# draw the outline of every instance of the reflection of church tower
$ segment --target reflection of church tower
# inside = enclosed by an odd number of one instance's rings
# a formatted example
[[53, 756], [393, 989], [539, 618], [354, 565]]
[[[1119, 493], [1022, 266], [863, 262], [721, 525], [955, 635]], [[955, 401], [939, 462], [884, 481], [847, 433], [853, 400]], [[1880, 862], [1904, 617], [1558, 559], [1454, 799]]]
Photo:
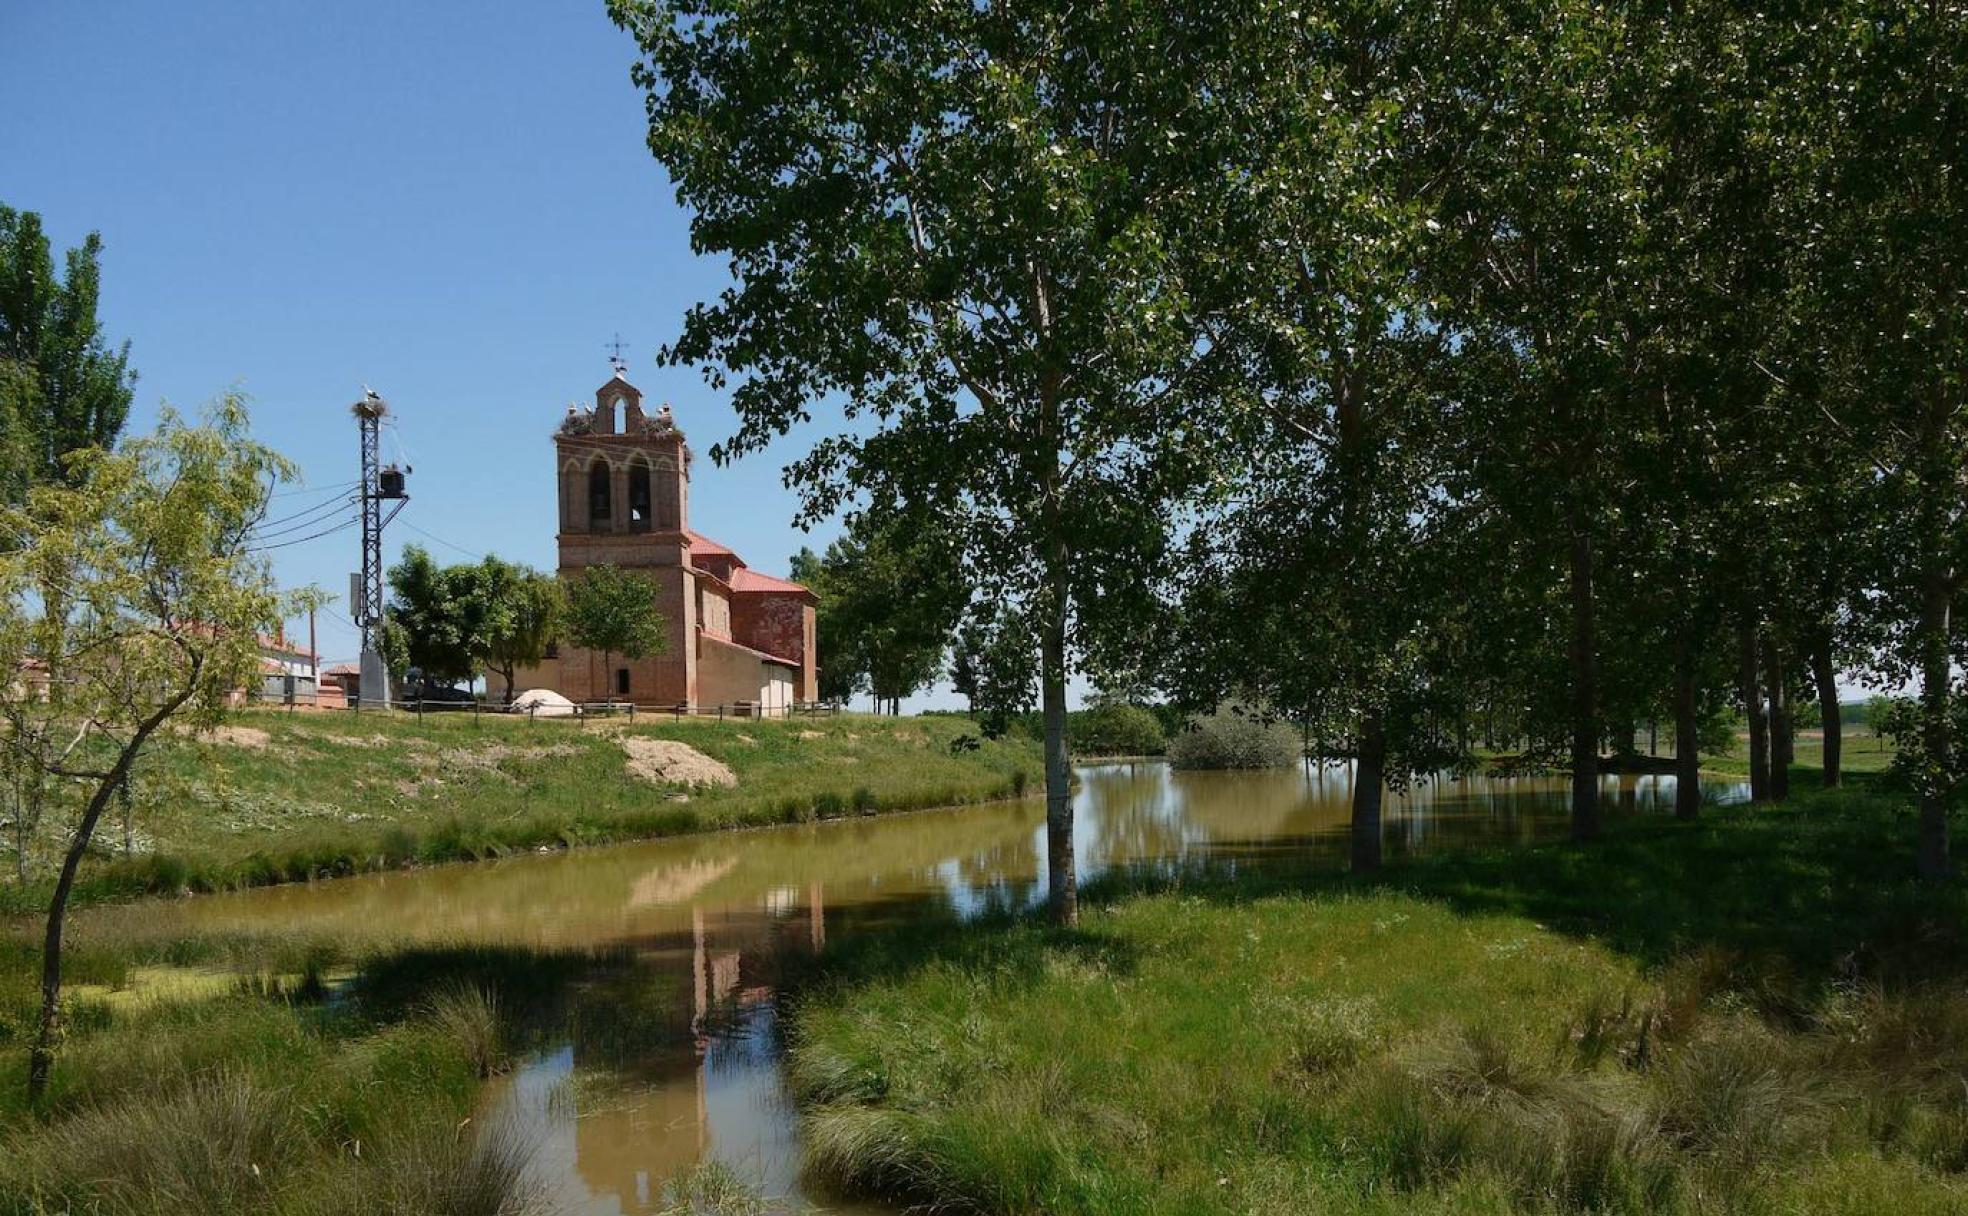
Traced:
[[560, 691], [574, 700], [631, 699], [649, 704], [695, 701], [697, 597], [691, 593], [688, 488], [692, 455], [667, 406], [652, 418], [644, 413], [641, 392], [619, 371], [597, 390], [592, 410], [571, 406], [555, 437], [559, 487], [559, 567], [562, 577], [576, 576], [584, 566], [607, 564], [644, 573], [652, 582], [659, 608], [669, 623], [669, 644], [662, 655], [638, 661], [615, 660], [612, 671], [603, 671], [601, 655], [562, 647]]

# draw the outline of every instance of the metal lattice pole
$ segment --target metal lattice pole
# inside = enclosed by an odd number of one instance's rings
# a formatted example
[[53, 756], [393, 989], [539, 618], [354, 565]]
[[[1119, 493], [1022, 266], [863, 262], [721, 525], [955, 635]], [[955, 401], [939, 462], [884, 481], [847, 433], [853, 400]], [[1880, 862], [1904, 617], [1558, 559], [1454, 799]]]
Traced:
[[360, 437], [361, 579], [362, 595], [356, 622], [361, 632], [361, 649], [366, 652], [375, 649], [375, 628], [380, 623], [383, 600], [383, 576], [381, 547], [380, 448], [380, 421], [388, 409], [382, 399], [371, 393], [352, 408], [358, 419]]
[[[377, 649], [377, 634], [384, 615], [384, 578], [381, 536], [386, 525], [409, 499], [404, 488], [406, 469], [380, 466], [380, 426], [389, 413], [388, 403], [374, 391], [365, 389], [365, 396], [351, 407], [359, 427], [361, 466], [360, 500], [362, 539], [361, 569], [354, 613], [361, 634], [360, 689], [358, 704], [371, 700], [387, 706], [390, 700], [388, 672]], [[382, 511], [385, 500], [395, 503], [387, 515]]]

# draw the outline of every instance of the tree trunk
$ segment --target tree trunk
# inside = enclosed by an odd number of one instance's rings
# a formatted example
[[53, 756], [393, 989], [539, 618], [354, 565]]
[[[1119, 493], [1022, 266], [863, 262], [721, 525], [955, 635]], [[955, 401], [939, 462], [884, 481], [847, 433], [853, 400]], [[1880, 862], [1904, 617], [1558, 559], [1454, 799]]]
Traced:
[[1759, 676], [1759, 650], [1756, 624], [1752, 619], [1739, 626], [1740, 661], [1740, 694], [1743, 701], [1747, 727], [1751, 792], [1752, 801], [1761, 802], [1769, 797], [1768, 738], [1765, 727]]
[[1357, 759], [1351, 809], [1351, 870], [1356, 873], [1370, 873], [1378, 870], [1382, 862], [1382, 804], [1386, 745], [1383, 725], [1378, 713], [1370, 713], [1362, 719], [1359, 738], [1356, 745]]
[[1572, 838], [1576, 841], [1591, 841], [1600, 834], [1597, 703], [1596, 625], [1593, 579], [1593, 539], [1580, 527], [1575, 527], [1571, 547], [1572, 638], [1571, 643], [1572, 691]]
[[1825, 788], [1836, 788], [1841, 784], [1842, 742], [1842, 721], [1830, 636], [1822, 635], [1812, 652], [1813, 680], [1819, 702], [1821, 727], [1823, 738], [1822, 765], [1822, 783]]
[[1793, 755], [1794, 741], [1782, 644], [1773, 638], [1765, 642], [1764, 657], [1767, 673], [1766, 680], [1769, 705], [1770, 765], [1769, 792], [1771, 799], [1779, 801], [1787, 799], [1789, 792], [1789, 771]]
[[133, 856], [134, 852], [133, 831], [133, 795], [128, 774], [118, 786], [118, 797], [122, 823], [123, 853], [126, 858]]
[[[139, 725], [121, 751], [113, 768], [99, 783], [71, 840], [50, 903], [44, 938], [40, 1024], [29, 1062], [28, 1097], [30, 1105], [38, 1103], [46, 1091], [61, 1033], [60, 1011], [63, 939], [67, 904], [82, 860], [108, 802], [127, 777], [137, 755], [151, 734], [190, 698], [190, 689], [176, 696], [150, 718]], [[191, 684], [196, 686], [197, 668], [195, 664]]]
[[1069, 765], [1066, 741], [1066, 716], [1065, 607], [1063, 594], [1055, 592], [1056, 603], [1050, 607], [1041, 642], [1041, 693], [1043, 718], [1049, 910], [1053, 924], [1068, 927], [1077, 925], [1078, 914]]
[[28, 855], [30, 815], [25, 785], [23, 784], [14, 790], [16, 850], [16, 880], [24, 886], [27, 880], [27, 859]]
[[1674, 672], [1674, 709], [1676, 789], [1675, 812], [1678, 819], [1691, 820], [1698, 818], [1701, 801], [1697, 698], [1691, 641], [1684, 637], [1676, 642]]
[[1930, 552], [1924, 579], [1923, 605], [1919, 623], [1921, 685], [1920, 694], [1921, 778], [1918, 783], [1919, 827], [1916, 868], [1922, 880], [1939, 883], [1952, 875], [1948, 817], [1952, 742], [1949, 718], [1951, 707], [1949, 647], [1952, 571], [1939, 552]]

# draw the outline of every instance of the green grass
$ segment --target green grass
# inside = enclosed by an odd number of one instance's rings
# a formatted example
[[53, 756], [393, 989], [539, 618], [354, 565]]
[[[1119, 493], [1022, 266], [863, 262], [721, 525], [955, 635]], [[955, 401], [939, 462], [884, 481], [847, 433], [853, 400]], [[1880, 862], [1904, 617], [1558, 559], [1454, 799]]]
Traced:
[[[114, 813], [103, 822], [76, 896], [80, 902], [152, 893], [200, 892], [419, 864], [701, 831], [957, 804], [1011, 796], [1037, 784], [1041, 770], [1037, 746], [1020, 739], [951, 746], [975, 727], [961, 718], [888, 719], [854, 715], [798, 721], [569, 722], [468, 715], [288, 714], [260, 711], [237, 716], [231, 727], [265, 733], [263, 745], [245, 746], [239, 735], [169, 740], [144, 757], [138, 776], [132, 851], [124, 854], [122, 825]], [[653, 784], [628, 773], [620, 740], [627, 735], [682, 741], [731, 768], [735, 787], [693, 789]], [[0, 879], [0, 914], [40, 910], [59, 841], [51, 833], [37, 852], [28, 884]]]
[[[1896, 753], [1891, 745], [1868, 734], [1857, 734], [1848, 729], [1842, 741], [1840, 762], [1841, 774], [1880, 773], [1890, 768]], [[1798, 737], [1791, 772], [1792, 788], [1801, 789], [1818, 785], [1822, 778], [1823, 750], [1821, 741], [1808, 737]], [[1728, 753], [1703, 755], [1704, 770], [1735, 776], [1748, 776], [1749, 760], [1746, 740], [1738, 738]]]
[[815, 1169], [848, 1188], [982, 1213], [1292, 1212], [1371, 1213], [1968, 1212], [1968, 891], [1911, 883], [1912, 818], [1899, 799], [1867, 789], [1799, 797], [1785, 807], [1710, 813], [1697, 825], [1655, 821], [1619, 825], [1602, 845], [1439, 856], [1404, 864], [1373, 883], [1317, 872], [1108, 883], [1072, 934], [1017, 920], [973, 930], [931, 929], [848, 944], [827, 961], [794, 1013], [791, 1065]]
[[[481, 1082], [539, 1043], [569, 1035], [588, 1048], [596, 1037], [571, 998], [577, 984], [619, 984], [634, 973], [627, 957], [486, 948], [422, 949], [345, 958], [332, 944], [277, 938], [191, 939], [136, 945], [90, 944], [76, 950], [75, 970], [90, 981], [67, 1002], [68, 1032], [47, 1098], [34, 1110], [24, 1104], [27, 1051], [33, 1016], [32, 953], [21, 947], [0, 958], [0, 1214], [34, 1216], [62, 1212], [171, 1216], [217, 1213], [441, 1213], [513, 1216], [537, 1209], [520, 1169], [531, 1147], [475, 1125]], [[223, 967], [231, 978], [219, 988], [150, 1001], [116, 999], [145, 966]], [[338, 999], [327, 1001], [322, 972], [345, 973]], [[638, 1016], [661, 1022], [665, 1011], [645, 1001]]]

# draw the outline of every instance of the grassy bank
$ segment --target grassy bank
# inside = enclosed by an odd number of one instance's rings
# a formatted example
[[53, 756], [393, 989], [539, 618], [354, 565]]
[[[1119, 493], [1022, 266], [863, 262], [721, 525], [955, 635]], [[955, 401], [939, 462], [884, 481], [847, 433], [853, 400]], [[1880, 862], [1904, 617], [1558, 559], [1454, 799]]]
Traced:
[[[637, 1032], [608, 1020], [570, 1014], [573, 987], [632, 976], [627, 958], [486, 949], [429, 949], [344, 958], [332, 944], [288, 939], [204, 938], [132, 947], [95, 943], [74, 952], [68, 1035], [47, 1101], [34, 1111], [22, 1105], [34, 1005], [31, 959], [23, 948], [0, 960], [0, 1215], [31, 1216], [72, 1212], [182, 1216], [233, 1213], [430, 1213], [448, 1216], [518, 1216], [541, 1209], [522, 1172], [529, 1145], [484, 1123], [480, 1086], [548, 1035], [634, 1052]], [[134, 980], [165, 967], [181, 980], [168, 990]], [[669, 1029], [640, 996], [637, 1017]]]
[[1911, 816], [1897, 799], [1864, 790], [1802, 796], [1784, 808], [1711, 813], [1703, 823], [1628, 822], [1601, 845], [1417, 859], [1370, 883], [1321, 874], [1188, 880], [1172, 888], [1097, 891], [1081, 931], [1065, 935], [1025, 922], [879, 939], [837, 953], [795, 1014], [792, 1063], [815, 1167], [858, 1189], [980, 1212], [1531, 1212], [1932, 1213], [1968, 1211], [1968, 892], [1911, 884]]
[[[144, 758], [136, 783], [129, 846], [115, 813], [104, 821], [78, 899], [223, 889], [537, 849], [972, 802], [1010, 796], [1039, 781], [1037, 747], [1024, 740], [976, 740], [974, 726], [961, 718], [889, 719], [854, 715], [789, 722], [578, 723], [466, 715], [429, 716], [245, 713], [214, 737], [170, 739]], [[635, 775], [627, 749], [635, 740], [665, 740], [685, 744], [730, 770], [732, 785], [693, 785]], [[0, 913], [39, 910], [58, 841], [52, 834], [40, 842], [29, 883], [0, 881]]]
[[[1880, 773], [1890, 768], [1896, 753], [1890, 744], [1869, 735], [1854, 737], [1848, 735], [1842, 742], [1840, 763], [1841, 773], [1854, 774]], [[1823, 770], [1823, 745], [1820, 739], [1802, 735], [1796, 742], [1791, 774], [1793, 787], [1801, 789], [1819, 785]], [[1745, 778], [1750, 772], [1746, 740], [1737, 739], [1729, 752], [1703, 755], [1704, 770]]]

